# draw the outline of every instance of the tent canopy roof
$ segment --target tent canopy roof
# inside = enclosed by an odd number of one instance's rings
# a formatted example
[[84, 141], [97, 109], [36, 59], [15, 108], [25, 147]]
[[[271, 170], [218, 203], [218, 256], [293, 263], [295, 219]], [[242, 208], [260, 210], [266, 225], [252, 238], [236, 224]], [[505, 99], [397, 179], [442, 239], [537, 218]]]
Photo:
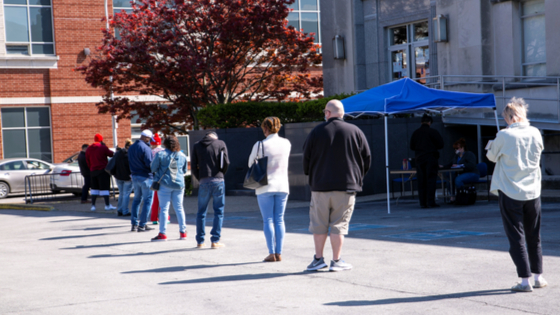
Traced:
[[430, 110], [434, 110], [441, 111], [454, 108], [496, 108], [495, 98], [493, 94], [487, 94], [471, 93], [437, 90], [426, 87], [408, 78], [405, 78], [400, 80], [376, 87], [348, 98], [342, 100], [346, 114], [350, 115], [371, 114], [385, 114], [408, 113]]

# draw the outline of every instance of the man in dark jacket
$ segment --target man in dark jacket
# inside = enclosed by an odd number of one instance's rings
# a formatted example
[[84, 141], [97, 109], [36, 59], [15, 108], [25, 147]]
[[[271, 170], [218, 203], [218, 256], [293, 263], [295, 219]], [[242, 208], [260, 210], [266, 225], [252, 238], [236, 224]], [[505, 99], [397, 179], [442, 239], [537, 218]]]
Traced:
[[130, 194], [132, 190], [132, 181], [128, 158], [128, 150], [132, 144], [132, 140], [127, 139], [125, 143], [125, 147], [121, 149], [117, 152], [113, 158], [115, 159], [115, 166], [112, 172], [116, 179], [119, 192], [119, 197], [118, 201], [117, 212], [118, 216], [131, 216], [131, 213], [129, 211], [129, 202]]
[[421, 120], [422, 124], [421, 127], [413, 132], [410, 142], [410, 149], [415, 151], [416, 168], [417, 172], [419, 200], [421, 208], [436, 207], [440, 207], [435, 202], [436, 185], [437, 181], [439, 152], [437, 151], [444, 147], [444, 142], [442, 137], [437, 130], [430, 128], [433, 121], [432, 117], [424, 114]]
[[83, 144], [82, 149], [79, 154], [77, 159], [82, 177], [83, 175], [83, 180], [84, 184], [82, 188], [81, 201], [82, 205], [88, 203], [87, 198], [88, 200], [89, 191], [91, 184], [90, 171], [89, 167], [87, 163], [85, 152], [88, 147], [88, 144]]
[[229, 161], [227, 148], [224, 142], [220, 140], [215, 132], [208, 132], [205, 137], [194, 145], [193, 152], [191, 159], [191, 174], [199, 181], [198, 200], [197, 227], [196, 239], [198, 248], [204, 247], [205, 226], [205, 222], [208, 205], [211, 197], [213, 200], [214, 218], [213, 225], [211, 232], [211, 248], [219, 248], [225, 245], [219, 242], [221, 236], [221, 232], [225, 202], [225, 191], [224, 176], [229, 165]]
[[[154, 134], [149, 130], [142, 131], [140, 139], [130, 146], [128, 153], [128, 157], [132, 180], [134, 191], [134, 197], [131, 209], [131, 222], [132, 226], [131, 231], [136, 231], [141, 232], [154, 230], [146, 224], [149, 217], [152, 204], [153, 192], [150, 188], [153, 181], [153, 175], [151, 171], [152, 153], [149, 143]], [[142, 204], [142, 212], [139, 214], [141, 202]]]
[[350, 270], [353, 266], [341, 259], [341, 253], [344, 237], [348, 232], [349, 223], [353, 212], [356, 194], [362, 190], [364, 176], [369, 169], [371, 161], [371, 153], [365, 136], [359, 128], [343, 121], [344, 111], [342, 103], [337, 100], [330, 100], [324, 110], [326, 122], [315, 127], [308, 136], [304, 145], [303, 162], [304, 173], [309, 176], [309, 182], [312, 192], [310, 210], [310, 225], [309, 230], [313, 234], [315, 246], [315, 257], [306, 270], [318, 270], [328, 267], [324, 261], [323, 253], [330, 227], [330, 239], [333, 251], [333, 259], [330, 264], [330, 271]]

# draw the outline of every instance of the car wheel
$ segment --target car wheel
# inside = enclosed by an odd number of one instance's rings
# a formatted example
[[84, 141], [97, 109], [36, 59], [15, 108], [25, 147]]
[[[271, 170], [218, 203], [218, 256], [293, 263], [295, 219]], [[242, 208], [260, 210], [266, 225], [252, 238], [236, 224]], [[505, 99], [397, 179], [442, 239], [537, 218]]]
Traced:
[[5, 182], [0, 182], [0, 198], [4, 198], [7, 197], [10, 191], [10, 189], [9, 185]]

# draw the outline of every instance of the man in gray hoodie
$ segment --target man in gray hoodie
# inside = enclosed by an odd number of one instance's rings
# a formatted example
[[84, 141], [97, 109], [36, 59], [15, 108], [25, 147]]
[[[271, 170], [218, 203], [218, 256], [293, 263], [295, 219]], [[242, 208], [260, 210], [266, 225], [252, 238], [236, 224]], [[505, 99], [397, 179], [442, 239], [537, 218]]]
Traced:
[[221, 232], [225, 202], [225, 193], [224, 174], [226, 173], [229, 163], [228, 153], [227, 148], [224, 142], [220, 140], [215, 132], [208, 132], [205, 137], [194, 145], [191, 160], [191, 174], [199, 181], [198, 200], [197, 227], [196, 239], [198, 248], [204, 248], [205, 225], [206, 215], [210, 198], [213, 199], [214, 218], [211, 233], [211, 248], [216, 249], [224, 246], [224, 244], [219, 242], [221, 236]]

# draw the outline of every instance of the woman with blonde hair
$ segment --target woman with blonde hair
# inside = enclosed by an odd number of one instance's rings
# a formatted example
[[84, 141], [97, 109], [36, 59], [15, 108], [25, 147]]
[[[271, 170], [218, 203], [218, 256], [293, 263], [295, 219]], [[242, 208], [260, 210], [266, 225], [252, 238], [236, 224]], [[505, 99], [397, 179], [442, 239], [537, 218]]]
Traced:
[[[513, 97], [501, 114], [509, 127], [499, 131], [487, 153], [488, 159], [496, 163], [490, 188], [492, 193], [499, 196], [499, 204], [504, 228], [510, 244], [509, 252], [522, 282], [512, 287], [512, 291], [523, 292], [532, 292], [534, 288], [542, 288], [548, 285], [547, 281], [543, 278], [542, 253], [540, 233], [541, 221], [541, 179], [540, 158], [544, 148], [541, 133], [537, 128], [530, 126], [527, 116], [528, 106], [523, 99]], [[534, 278], [534, 286], [529, 281], [531, 274]]]
[[249, 168], [253, 164], [256, 158], [260, 158], [264, 156], [268, 157], [267, 167], [268, 185], [256, 189], [256, 193], [259, 206], [263, 219], [263, 227], [269, 254], [263, 261], [270, 262], [281, 261], [281, 256], [285, 232], [284, 218], [284, 214], [289, 192], [288, 171], [288, 164], [291, 147], [290, 141], [277, 135], [281, 127], [280, 119], [277, 117], [266, 117], [262, 123], [261, 127], [266, 138], [262, 141], [258, 141], [253, 147], [249, 159]]

